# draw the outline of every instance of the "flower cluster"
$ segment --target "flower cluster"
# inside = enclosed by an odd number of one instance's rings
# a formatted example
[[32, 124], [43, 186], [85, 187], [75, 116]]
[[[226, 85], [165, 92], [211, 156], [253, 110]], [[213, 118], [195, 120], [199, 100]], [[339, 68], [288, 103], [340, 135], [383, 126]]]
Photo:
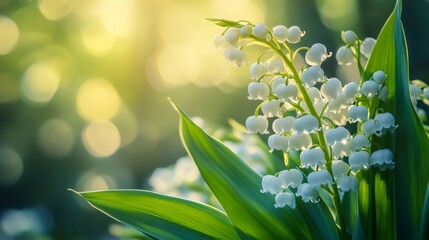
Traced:
[[410, 94], [412, 103], [415, 108], [417, 113], [419, 117], [422, 121], [423, 122], [427, 121], [427, 115], [424, 109], [418, 107], [418, 102], [421, 102], [429, 106], [429, 85], [428, 85], [422, 81], [418, 80], [413, 80], [409, 86], [410, 88]]
[[[263, 176], [261, 192], [275, 194], [275, 207], [279, 208], [287, 206], [295, 209], [295, 196], [301, 197], [303, 201], [319, 202], [319, 191], [326, 191], [334, 197], [351, 190], [357, 190], [358, 186], [357, 172], [373, 167], [383, 170], [394, 168], [393, 153], [390, 149], [383, 149], [372, 144], [373, 140], [385, 134], [394, 132], [398, 126], [392, 114], [379, 108], [378, 102], [388, 100], [388, 90], [385, 83], [390, 79], [382, 70], [374, 72], [371, 78], [361, 83], [350, 82], [344, 85], [338, 78], [326, 76], [321, 64], [332, 55], [323, 44], [317, 43], [309, 47], [293, 48], [306, 33], [296, 26], [288, 27], [281, 25], [276, 26], [271, 29], [261, 23], [255, 25], [246, 21], [237, 22], [215, 19], [216, 24], [227, 28], [224, 33], [215, 37], [214, 42], [217, 47], [224, 50], [226, 60], [240, 66], [248, 63], [244, 48], [254, 45], [262, 46], [264, 50], [255, 63], [250, 63], [250, 78], [255, 80], [248, 85], [248, 100], [262, 101], [252, 116], [248, 117], [245, 123], [249, 133], [272, 134], [268, 138], [268, 145], [271, 151], [295, 152], [299, 154], [300, 165], [287, 165], [288, 169], [272, 175]], [[363, 73], [362, 61], [369, 57], [376, 41], [370, 37], [361, 41], [353, 31], [342, 32], [342, 39], [345, 45], [339, 48], [336, 54], [338, 64], [348, 65], [355, 61]], [[304, 58], [307, 65], [298, 69], [295, 65], [295, 59], [301, 52], [305, 52]], [[357, 129], [351, 133], [352, 128]]]

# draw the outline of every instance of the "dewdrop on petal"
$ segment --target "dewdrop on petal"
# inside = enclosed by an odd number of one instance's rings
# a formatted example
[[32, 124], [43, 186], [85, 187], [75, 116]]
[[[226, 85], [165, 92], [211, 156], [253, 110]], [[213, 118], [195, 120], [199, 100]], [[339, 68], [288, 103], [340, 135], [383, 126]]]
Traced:
[[312, 144], [312, 140], [310, 135], [307, 133], [300, 133], [302, 134], [296, 133], [294, 133], [290, 136], [289, 141], [289, 145], [290, 149], [295, 150], [303, 150], [308, 149], [310, 148]]
[[316, 117], [312, 115], [308, 114], [310, 115], [305, 115], [295, 120], [295, 128], [298, 133], [307, 132], [314, 132], [319, 130], [319, 123]]
[[348, 175], [350, 176], [343, 176], [338, 179], [337, 180], [337, 185], [340, 191], [345, 192], [352, 190], [353, 191], [358, 191], [359, 181], [355, 176], [351, 175]]
[[344, 33], [344, 30], [341, 34], [342, 39], [345, 44], [351, 46], [355, 44], [358, 39], [357, 35], [352, 31], [348, 30], [350, 31], [345, 31]]
[[282, 190], [281, 184], [280, 180], [276, 177], [271, 175], [267, 175], [262, 178], [262, 188], [261, 193], [266, 193], [268, 192], [274, 195], [280, 193]]
[[298, 95], [298, 91], [297, 87], [293, 84], [285, 85], [286, 84], [281, 84], [277, 86], [276, 93], [280, 99], [280, 100], [285, 101], [292, 100], [296, 100]]
[[301, 152], [300, 157], [301, 163], [301, 167], [306, 168], [310, 167], [314, 168], [318, 166], [320, 167], [324, 165], [326, 162], [324, 153], [322, 149], [318, 147], [315, 148], [306, 150], [305, 150]]
[[237, 28], [230, 28], [225, 32], [224, 36], [226, 43], [231, 44], [229, 45], [234, 45], [238, 43], [240, 37], [239, 33], [239, 29]]
[[338, 178], [346, 175], [349, 173], [350, 167], [347, 163], [341, 160], [333, 160], [332, 163], [332, 170], [334, 178]]
[[361, 90], [363, 95], [370, 99], [374, 96], [378, 94], [378, 90], [379, 90], [378, 84], [374, 81], [372, 81], [368, 80], [363, 83], [362, 86]]
[[302, 36], [303, 37], [305, 34], [305, 32], [301, 31], [301, 29], [297, 26], [293, 26], [288, 29], [287, 38], [286, 40], [290, 43], [296, 43], [300, 42]]
[[279, 118], [275, 120], [274, 121], [272, 125], [273, 130], [276, 134], [280, 134], [286, 132], [290, 132], [293, 130], [295, 130], [294, 125], [296, 120], [295, 118], [291, 116], [288, 116], [284, 118]]
[[215, 48], [220, 49], [224, 49], [222, 48], [226, 47], [226, 44], [224, 36], [223, 36], [219, 34], [218, 34], [214, 36], [213, 41], [213, 45], [214, 43]]
[[350, 122], [354, 123], [355, 122], [363, 122], [367, 120], [368, 118], [368, 109], [364, 106], [357, 106], [353, 105], [349, 108], [348, 113], [348, 115], [350, 119]]
[[392, 151], [389, 149], [382, 149], [372, 153], [370, 159], [372, 165], [381, 168], [379, 169], [383, 171], [387, 168], [392, 169], [394, 168], [393, 155]]
[[383, 71], [377, 71], [373, 73], [373, 77], [374, 81], [378, 83], [379, 84], [383, 84], [385, 81], [387, 77], [387, 73], [386, 75]]
[[313, 66], [304, 70], [301, 74], [301, 79], [304, 85], [310, 87], [314, 86], [316, 82], [318, 82], [322, 81], [324, 77], [324, 73], [323, 69], [319, 66]]
[[271, 135], [268, 139], [268, 145], [269, 147], [271, 152], [274, 150], [287, 151], [288, 149], [288, 144], [289, 138], [279, 135]]
[[300, 185], [297, 190], [296, 196], [301, 196], [303, 201], [306, 202], [312, 201], [310, 202], [315, 203], [319, 202], [319, 193], [317, 189], [312, 187], [311, 185], [307, 183], [304, 183]]
[[282, 42], [286, 41], [288, 33], [288, 30], [286, 26], [282, 25], [278, 25], [272, 28], [272, 34], [275, 40], [279, 41], [277, 42]]
[[268, 29], [266, 25], [262, 23], [259, 23], [255, 25], [253, 29], [253, 34], [256, 38], [264, 40], [266, 39], [268, 33]]
[[324, 169], [321, 170], [313, 172], [310, 173], [307, 178], [308, 184], [313, 187], [316, 188], [320, 187], [322, 185], [330, 185], [334, 182], [332, 182], [332, 177], [328, 171]]
[[296, 169], [291, 169], [289, 170], [284, 170], [280, 172], [279, 171], [278, 177], [280, 180], [283, 188], [288, 188], [289, 186], [293, 188], [297, 188], [303, 181], [303, 177], [302, 172]]
[[343, 89], [345, 95], [348, 99], [352, 99], [356, 97], [359, 94], [360, 90], [359, 86], [358, 84], [354, 82], [349, 82], [351, 83], [346, 84]]
[[336, 54], [336, 59], [339, 65], [349, 65], [354, 61], [354, 57], [352, 52], [351, 49], [345, 46], [343, 46], [339, 48]]
[[354, 151], [358, 151], [362, 149], [363, 148], [368, 148], [372, 145], [371, 144], [367, 136], [363, 134], [358, 134], [353, 137], [354, 138], [350, 141], [349, 145], [351, 150]]
[[268, 98], [269, 94], [269, 86], [266, 84], [262, 82], [251, 82], [248, 86], [248, 95], [249, 93], [248, 99], [251, 100], [264, 100]]
[[271, 100], [273, 101], [264, 102], [262, 105], [261, 109], [265, 117], [276, 117], [274, 116], [280, 117], [282, 116], [282, 112], [280, 104], [281, 104], [281, 101], [277, 100]]
[[250, 77], [255, 80], [258, 80], [268, 72], [266, 65], [257, 63], [253, 63], [250, 67]]
[[277, 202], [274, 204], [275, 208], [282, 208], [286, 206], [286, 205], [294, 209], [296, 208], [295, 197], [293, 193], [289, 192], [280, 192], [282, 193], [277, 194], [275, 198], [275, 202]]
[[251, 116], [247, 118], [245, 123], [247, 130], [248, 128], [248, 133], [252, 134], [259, 133], [264, 134], [268, 133], [267, 129], [268, 129], [268, 119], [262, 116]]
[[349, 164], [353, 171], [357, 171], [362, 169], [366, 169], [369, 168], [370, 164], [370, 162], [369, 164], [370, 156], [368, 152], [364, 151], [359, 151], [357, 152], [353, 152], [349, 157]]
[[367, 37], [369, 38], [365, 38], [362, 43], [361, 46], [360, 50], [363, 55], [368, 59], [375, 45], [376, 41], [374, 38]]
[[252, 27], [250, 25], [246, 25], [244, 26], [239, 29], [239, 33], [240, 37], [245, 38], [249, 37], [252, 33]]
[[326, 48], [323, 44], [317, 43], [315, 44], [313, 44], [310, 49], [306, 52], [305, 59], [306, 63], [312, 66], [321, 65], [321, 63], [325, 61], [325, 60], [333, 54], [329, 53], [328, 53]]
[[327, 98], [329, 100], [333, 100], [337, 98], [342, 89], [342, 85], [340, 81], [336, 78], [330, 78], [329, 80], [322, 85], [320, 91], [323, 97]]

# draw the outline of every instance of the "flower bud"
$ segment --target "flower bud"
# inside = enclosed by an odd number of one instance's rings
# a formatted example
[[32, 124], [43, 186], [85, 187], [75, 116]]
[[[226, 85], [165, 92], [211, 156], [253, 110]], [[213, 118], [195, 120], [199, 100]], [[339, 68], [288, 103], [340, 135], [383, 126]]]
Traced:
[[373, 38], [367, 37], [369, 38], [365, 38], [362, 43], [361, 46], [360, 50], [363, 55], [367, 58], [369, 58], [370, 55], [373, 50], [374, 46], [375, 46], [376, 40]]
[[423, 94], [424, 98], [428, 99], [429, 101], [429, 87], [425, 87], [423, 90]]
[[262, 179], [262, 188], [261, 192], [264, 193], [268, 192], [274, 195], [279, 193], [282, 191], [281, 184], [280, 180], [276, 177], [271, 175], [265, 175]]
[[348, 111], [348, 115], [350, 119], [350, 122], [354, 123], [355, 122], [361, 122], [361, 123], [367, 120], [368, 118], [368, 109], [364, 106], [356, 106], [352, 105], [349, 109]]
[[334, 178], [339, 178], [343, 176], [345, 176], [349, 173], [350, 167], [347, 163], [341, 160], [333, 160], [332, 163], [332, 170]]
[[262, 116], [251, 116], [247, 118], [245, 123], [247, 130], [248, 128], [248, 133], [253, 134], [260, 132], [258, 133], [264, 134], [268, 133], [267, 129], [268, 129], [268, 119]]
[[306, 69], [301, 73], [301, 79], [304, 85], [310, 87], [314, 86], [316, 82], [321, 81], [322, 81], [324, 77], [324, 73], [323, 69], [319, 66], [313, 66]]
[[343, 90], [345, 95], [348, 99], [352, 99], [356, 97], [359, 93], [360, 89], [358, 84], [354, 82], [351, 82], [345, 85]]
[[250, 66], [250, 77], [255, 80], [258, 80], [267, 73], [267, 68], [264, 64], [254, 63]]
[[300, 133], [302, 134], [296, 133], [294, 133], [290, 136], [289, 141], [289, 145], [290, 149], [295, 150], [303, 150], [308, 149], [310, 148], [312, 144], [312, 140], [310, 135], [307, 133]]
[[332, 54], [328, 54], [326, 47], [322, 44], [318, 43], [314, 44], [313, 44], [309, 50], [307, 52], [305, 56], [305, 59], [306, 63], [312, 66], [319, 65], [328, 58]]
[[282, 192], [278, 194], [277, 194], [275, 198], [275, 208], [282, 208], [287, 205], [288, 206], [294, 209], [296, 208], [295, 197], [293, 193], [287, 192]]
[[321, 95], [329, 100], [333, 100], [337, 98], [342, 89], [342, 85], [340, 81], [336, 78], [331, 78], [321, 86]]
[[270, 149], [271, 153], [274, 150], [287, 151], [288, 149], [288, 144], [289, 138], [279, 135], [271, 135], [268, 139], [268, 145]]
[[293, 188], [297, 188], [303, 181], [303, 176], [301, 172], [299, 170], [295, 169], [292, 169], [288, 170], [284, 170], [280, 172], [279, 171], [278, 177], [280, 180], [283, 188], [288, 188], [289, 186]]
[[287, 85], [283, 84], [281, 84], [277, 87], [276, 92], [277, 94], [282, 101], [295, 100], [297, 99], [298, 91], [297, 87], [295, 85], [291, 84]]
[[388, 98], [388, 96], [389, 92], [387, 87], [385, 86], [383, 86], [380, 90], [378, 96], [379, 99], [385, 102], [387, 102]]
[[282, 116], [281, 105], [280, 107], [281, 101], [277, 100], [273, 100], [271, 101], [270, 101], [263, 103], [261, 109], [265, 117], [276, 117], [274, 116], [280, 117]]
[[357, 151], [359, 152], [354, 152], [350, 155], [349, 160], [350, 167], [354, 170], [352, 171], [357, 171], [362, 169], [366, 169], [369, 168], [370, 164], [369, 165], [370, 156], [368, 152], [364, 151]]
[[296, 196], [301, 196], [303, 201], [305, 202], [309, 202], [310, 201], [314, 203], [320, 202], [319, 201], [319, 193], [317, 189], [313, 188], [310, 184], [306, 183], [304, 183], [300, 185], [297, 190]]
[[420, 98], [420, 97], [423, 92], [421, 88], [412, 84], [409, 84], [410, 93], [411, 97], [418, 98], [416, 99]]
[[238, 43], [239, 39], [239, 29], [235, 28], [230, 28], [225, 32], [224, 36], [226, 43], [231, 44], [229, 45], [234, 45]]
[[339, 48], [336, 54], [336, 58], [339, 65], [350, 65], [354, 60], [354, 56], [350, 48], [346, 47], [347, 46], [343, 46]]
[[251, 82], [248, 86], [248, 95], [249, 93], [248, 99], [251, 100], [264, 100], [268, 98], [269, 94], [269, 86], [266, 84], [262, 82]]
[[274, 27], [272, 32], [274, 39], [278, 41], [278, 42], [282, 42], [286, 41], [288, 33], [288, 30], [286, 26], [282, 25], [278, 25]]
[[357, 178], [355, 176], [351, 175], [349, 176], [343, 176], [338, 179], [337, 180], [337, 185], [340, 191], [345, 192], [352, 190], [352, 191], [356, 191], [358, 190], [359, 182]]
[[262, 23], [259, 23], [255, 25], [253, 29], [253, 35], [258, 38], [264, 40], [266, 39], [268, 33], [268, 29], [266, 25]]
[[214, 36], [213, 41], [214, 46], [218, 49], [221, 49], [225, 47], [226, 46], [226, 42], [225, 41], [224, 36], [223, 36], [219, 34], [218, 34]]
[[310, 167], [314, 168], [317, 166], [323, 166], [326, 162], [324, 153], [322, 149], [318, 147], [315, 148], [306, 150], [305, 150], [301, 152], [300, 157], [301, 163], [301, 167], [306, 168]]
[[296, 119], [295, 124], [295, 128], [298, 133], [307, 132], [314, 132], [318, 130], [319, 124], [319, 123], [316, 117], [312, 115], [309, 114]]
[[305, 32], [302, 32], [300, 28], [297, 26], [293, 26], [289, 28], [287, 34], [287, 41], [290, 43], [296, 43], [300, 42], [302, 36], [303, 37], [305, 34]]
[[345, 31], [345, 32], [343, 31], [341, 35], [342, 35], [342, 39], [345, 44], [349, 46], [351, 46], [355, 44], [358, 39], [357, 35], [352, 31]]
[[313, 187], [316, 188], [320, 187], [322, 185], [330, 185], [334, 182], [332, 182], [332, 177], [328, 171], [324, 169], [321, 170], [313, 172], [310, 173], [307, 178], [308, 184]]
[[373, 77], [374, 81], [378, 84], [383, 84], [385, 81], [387, 77], [387, 73], [386, 75], [383, 71], [377, 71], [373, 73]]
[[380, 149], [382, 150], [374, 151], [371, 155], [370, 160], [372, 165], [379, 167], [382, 171], [386, 169], [387, 168], [391, 169], [394, 168], [395, 163], [393, 161], [393, 154], [391, 150], [389, 149]]
[[273, 129], [276, 134], [280, 134], [286, 132], [290, 132], [295, 129], [294, 126], [295, 121], [296, 119], [294, 117], [288, 116], [284, 118], [279, 118], [275, 120], [274, 121], [272, 125]]
[[246, 38], [250, 36], [252, 32], [252, 27], [250, 25], [246, 25], [242, 27], [241, 27], [239, 31], [239, 35], [243, 38]]
[[361, 90], [363, 95], [370, 99], [374, 96], [378, 94], [378, 90], [379, 90], [378, 84], [374, 81], [368, 80], [369, 81], [365, 81], [362, 85], [362, 89]]

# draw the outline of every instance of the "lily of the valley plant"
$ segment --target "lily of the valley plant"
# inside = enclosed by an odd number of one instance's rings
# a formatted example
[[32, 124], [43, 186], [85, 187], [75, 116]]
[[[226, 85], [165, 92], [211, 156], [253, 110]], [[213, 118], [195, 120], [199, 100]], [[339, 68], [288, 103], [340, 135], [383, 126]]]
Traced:
[[[429, 104], [429, 87], [422, 81], [409, 82], [407, 47], [400, 18], [401, 5], [399, 1], [377, 38], [360, 38], [352, 31], [343, 31], [341, 37], [344, 44], [333, 54], [320, 42], [308, 47], [299, 45], [301, 38], [305, 37], [305, 31], [296, 26], [279, 25], [269, 28], [265, 24], [219, 19], [208, 19], [224, 29], [214, 39], [215, 46], [223, 50], [226, 60], [238, 66], [250, 65], [250, 76], [252, 80], [248, 86], [249, 100], [261, 102], [245, 123], [248, 134], [269, 134], [268, 146], [273, 156], [264, 176], [256, 172], [221, 142], [208, 134], [198, 126], [172, 101], [180, 117], [180, 133], [184, 145], [211, 191], [219, 201], [221, 210], [205, 204], [143, 190], [115, 190], [77, 193], [95, 207], [115, 219], [134, 228], [155, 239], [420, 239], [429, 239], [429, 199], [427, 190], [429, 178], [429, 139], [422, 121], [427, 115], [417, 107], [418, 100]], [[334, 56], [340, 65], [358, 64], [361, 82], [342, 84], [347, 80], [325, 75], [322, 64], [325, 60]], [[260, 49], [259, 58], [250, 60], [245, 53], [248, 48]], [[295, 60], [303, 56], [306, 64], [298, 67]], [[276, 157], [280, 151], [283, 160]]]

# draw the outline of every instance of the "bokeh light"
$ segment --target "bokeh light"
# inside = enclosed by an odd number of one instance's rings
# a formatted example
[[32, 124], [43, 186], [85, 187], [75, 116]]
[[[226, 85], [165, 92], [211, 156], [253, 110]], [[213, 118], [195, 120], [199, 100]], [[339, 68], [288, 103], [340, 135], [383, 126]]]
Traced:
[[50, 119], [45, 121], [39, 129], [37, 137], [40, 145], [44, 151], [56, 157], [64, 157], [69, 154], [73, 146], [74, 142], [74, 134], [71, 127], [64, 121], [60, 119]]
[[87, 81], [82, 84], [78, 91], [76, 103], [78, 112], [82, 118], [88, 121], [92, 121], [103, 122], [108, 120], [112, 118], [116, 115], [119, 110], [121, 103], [120, 97], [110, 82], [104, 79], [99, 78], [95, 78]]
[[126, 37], [132, 34], [135, 22], [132, 20], [134, 20], [135, 0], [98, 0], [98, 8], [102, 22], [107, 31], [119, 37]]
[[21, 86], [24, 99], [34, 103], [45, 103], [51, 100], [58, 88], [60, 83], [60, 76], [58, 72], [51, 66], [45, 63], [35, 63], [28, 68], [25, 72], [22, 81]]
[[358, 4], [356, 0], [319, 0], [317, 1], [321, 17], [321, 19], [325, 26], [333, 30], [339, 31], [348, 29], [352, 26], [356, 25], [358, 21], [358, 8], [357, 4]]
[[70, 13], [72, 9], [74, 1], [70, 0], [39, 0], [38, 3], [38, 7], [41, 13], [48, 19], [54, 21], [62, 19]]
[[9, 18], [2, 15], [0, 15], [0, 31], [1, 35], [0, 40], [0, 55], [4, 55], [7, 54], [13, 50], [19, 38], [20, 33], [18, 28], [15, 22]]
[[116, 40], [114, 36], [108, 32], [97, 23], [90, 23], [85, 25], [82, 29], [82, 40], [87, 51], [91, 54], [96, 56], [106, 54], [110, 52], [114, 45]]
[[2, 146], [1, 148], [0, 146], [0, 185], [11, 185], [17, 182], [21, 176], [22, 175], [24, 166], [21, 158], [16, 151], [8, 147], [6, 147]]
[[84, 130], [82, 134], [83, 141], [86, 148], [93, 156], [100, 157], [106, 157], [111, 155], [116, 152], [119, 147], [121, 142], [121, 138], [118, 130], [114, 124], [110, 122], [98, 123], [93, 122], [89, 124]]

